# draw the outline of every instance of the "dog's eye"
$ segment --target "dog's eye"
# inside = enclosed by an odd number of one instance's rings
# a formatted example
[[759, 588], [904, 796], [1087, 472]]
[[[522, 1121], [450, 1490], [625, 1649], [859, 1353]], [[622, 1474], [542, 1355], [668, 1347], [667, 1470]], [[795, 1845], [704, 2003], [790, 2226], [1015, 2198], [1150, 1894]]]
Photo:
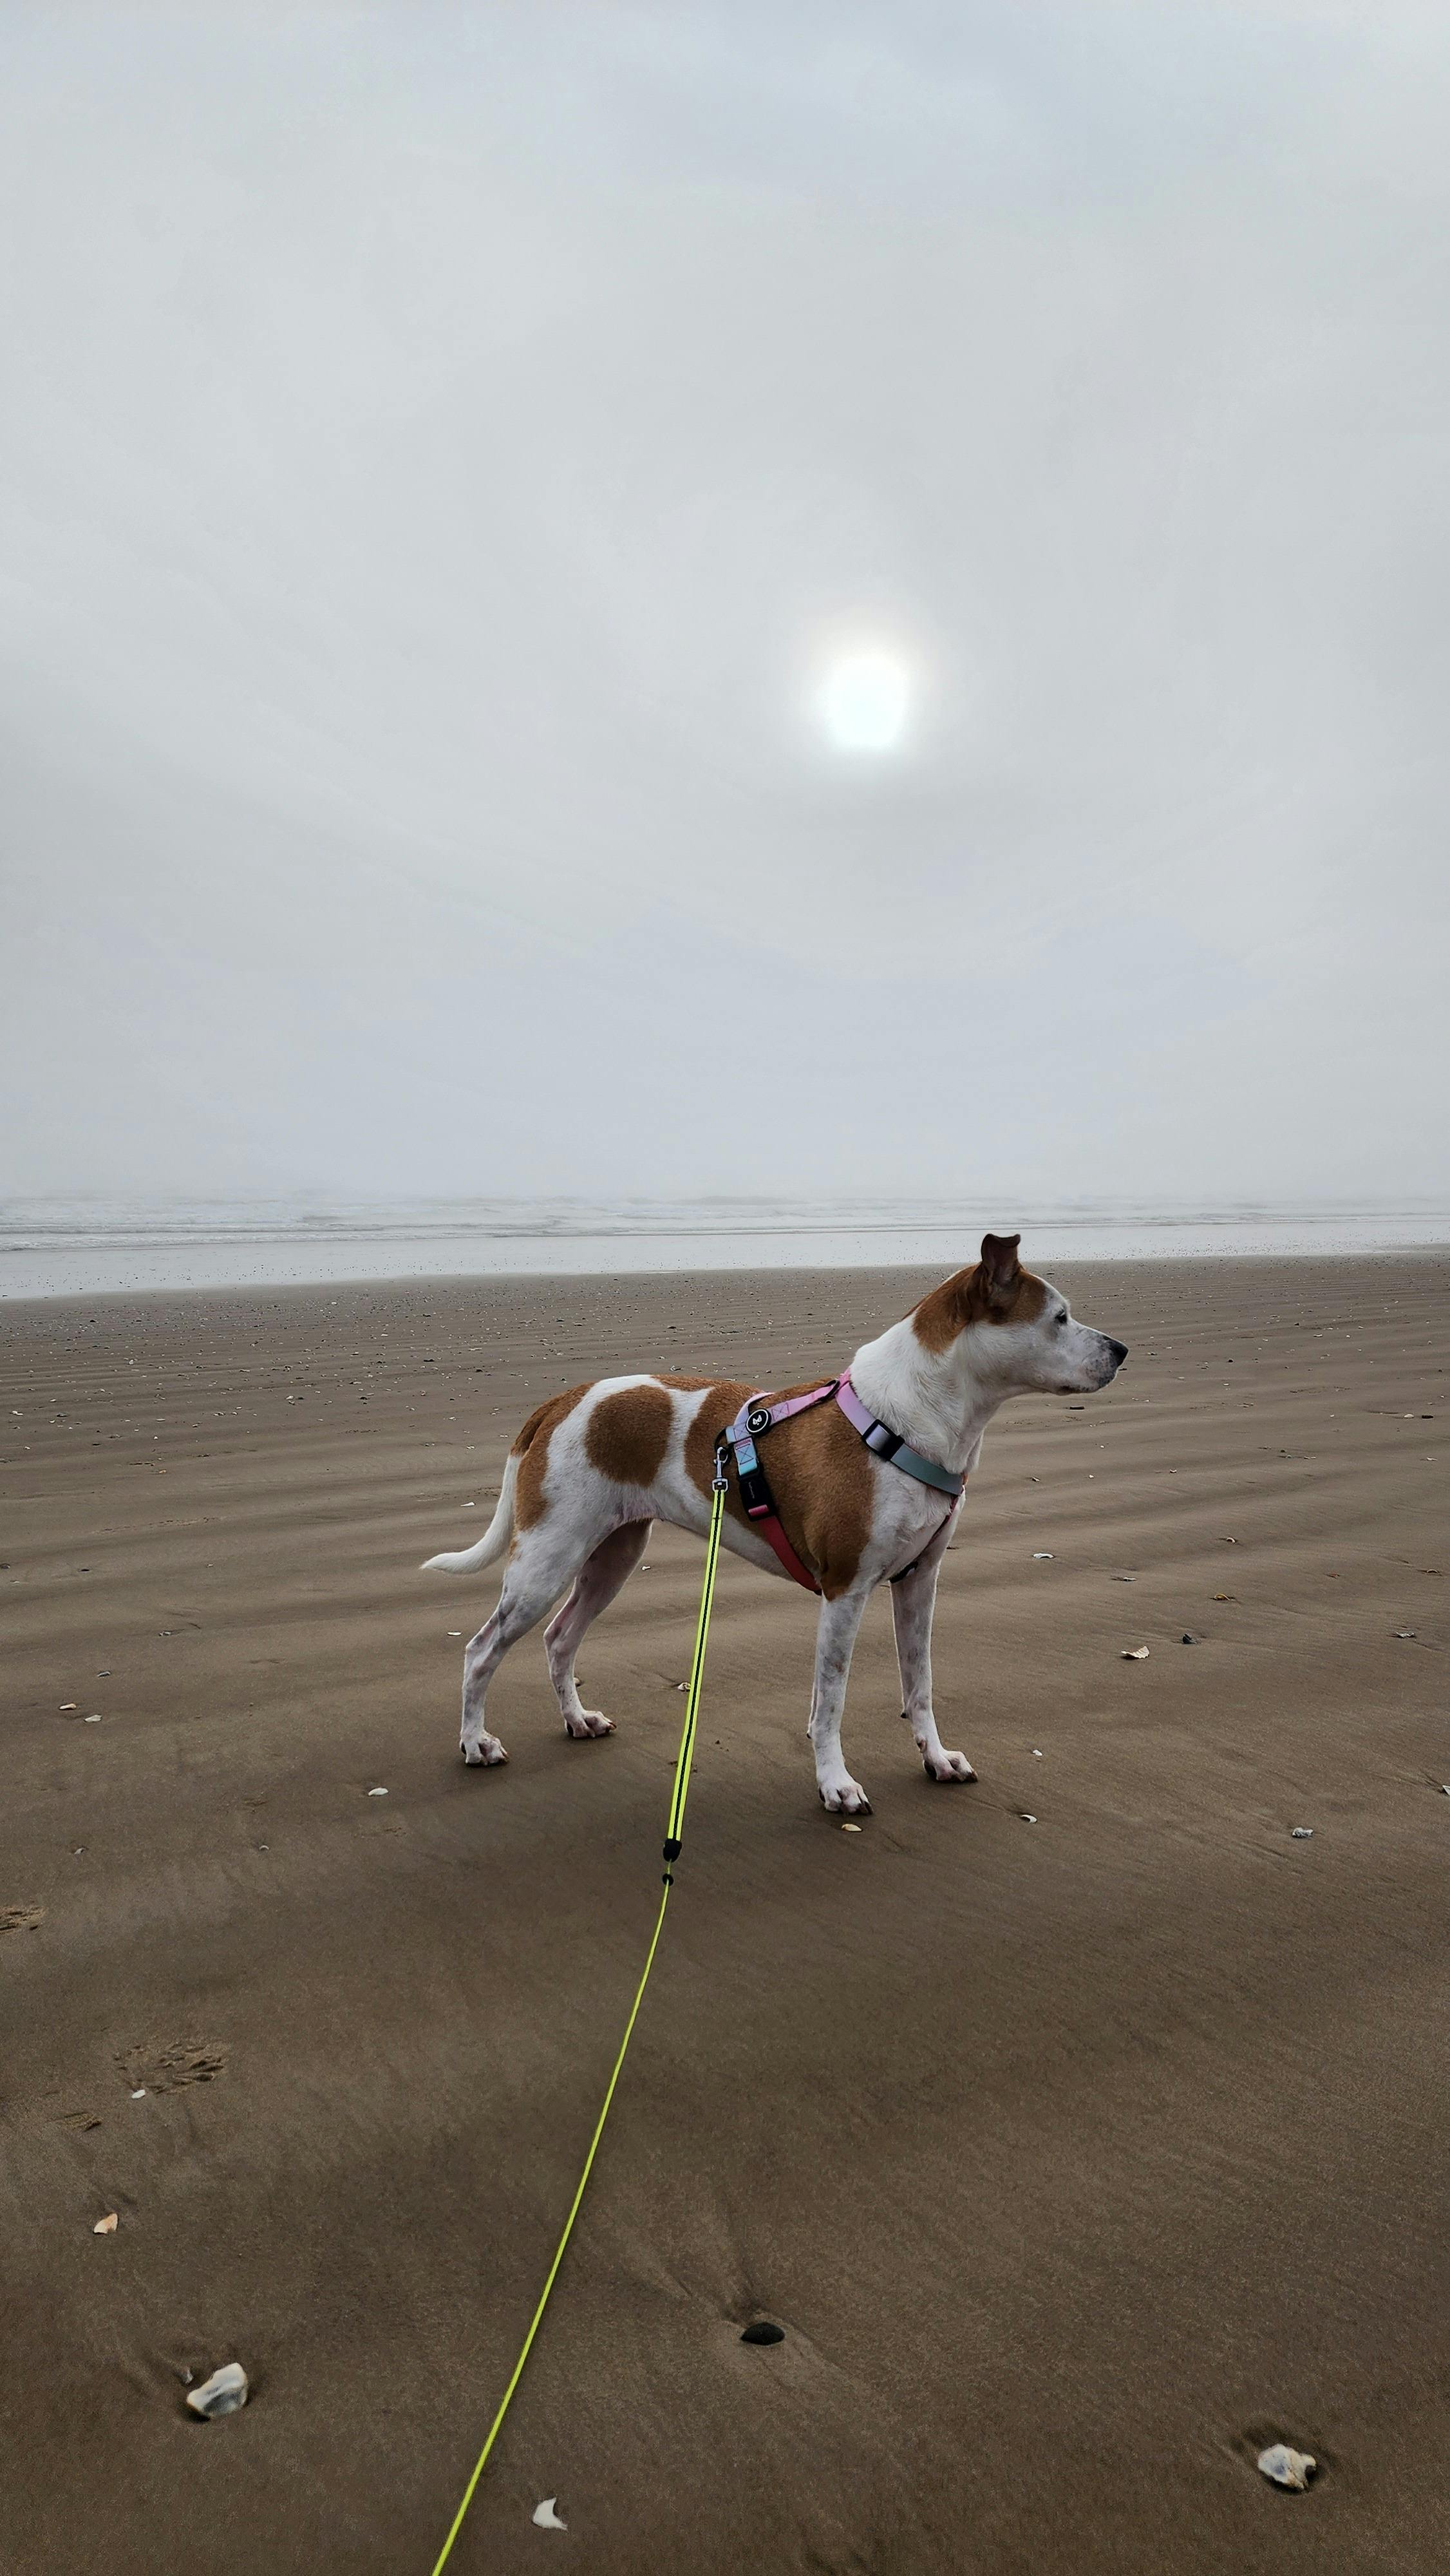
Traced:
[[1060, 1329], [1066, 1325], [1069, 1319], [1066, 1310], [1056, 1316], [1054, 1319], [1055, 1326]]

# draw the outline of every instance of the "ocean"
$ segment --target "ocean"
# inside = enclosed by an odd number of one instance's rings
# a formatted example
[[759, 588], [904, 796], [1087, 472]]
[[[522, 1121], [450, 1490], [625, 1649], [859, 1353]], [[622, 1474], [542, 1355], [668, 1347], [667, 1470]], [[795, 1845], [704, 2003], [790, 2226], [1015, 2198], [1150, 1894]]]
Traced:
[[995, 1201], [726, 1197], [691, 1200], [340, 1200], [299, 1196], [245, 1200], [18, 1199], [0, 1203], [0, 1299], [496, 1273], [620, 1273], [692, 1269], [902, 1264], [951, 1270], [972, 1259], [985, 1228], [1022, 1231], [1024, 1261], [1039, 1269], [1069, 1260], [1356, 1253], [1450, 1246], [1450, 1209], [1443, 1204], [1174, 1206], [1162, 1202], [1088, 1201], [1008, 1207]]

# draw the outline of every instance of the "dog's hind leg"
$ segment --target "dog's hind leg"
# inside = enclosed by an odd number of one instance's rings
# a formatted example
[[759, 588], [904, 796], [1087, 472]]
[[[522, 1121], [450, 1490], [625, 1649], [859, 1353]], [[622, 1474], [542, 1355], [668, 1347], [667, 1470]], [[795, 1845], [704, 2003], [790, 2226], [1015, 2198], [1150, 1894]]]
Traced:
[[586, 1629], [613, 1599], [641, 1559], [653, 1523], [648, 1519], [626, 1523], [601, 1540], [580, 1569], [570, 1594], [545, 1632], [545, 1650], [550, 1674], [569, 1736], [581, 1739], [613, 1733], [613, 1721], [596, 1710], [585, 1710], [580, 1701], [573, 1663]]
[[542, 1619], [578, 1567], [581, 1550], [538, 1532], [515, 1542], [496, 1609], [465, 1647], [460, 1748], [468, 1765], [496, 1765], [507, 1759], [506, 1748], [485, 1726], [485, 1700], [488, 1687], [506, 1652]]
[[846, 1768], [840, 1742], [841, 1722], [852, 1653], [869, 1587], [823, 1602], [819, 1618], [814, 1680], [808, 1732], [813, 1745], [819, 1794], [828, 1811], [849, 1816], [871, 1811], [868, 1797]]

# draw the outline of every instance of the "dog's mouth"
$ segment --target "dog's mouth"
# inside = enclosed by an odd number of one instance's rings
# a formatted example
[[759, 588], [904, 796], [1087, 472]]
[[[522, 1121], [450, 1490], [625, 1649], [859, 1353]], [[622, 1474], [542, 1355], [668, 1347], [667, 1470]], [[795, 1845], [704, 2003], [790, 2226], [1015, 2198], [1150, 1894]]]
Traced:
[[1115, 1380], [1122, 1362], [1112, 1360], [1103, 1374], [1089, 1379], [1061, 1381], [1051, 1390], [1059, 1394], [1081, 1396], [1104, 1391]]

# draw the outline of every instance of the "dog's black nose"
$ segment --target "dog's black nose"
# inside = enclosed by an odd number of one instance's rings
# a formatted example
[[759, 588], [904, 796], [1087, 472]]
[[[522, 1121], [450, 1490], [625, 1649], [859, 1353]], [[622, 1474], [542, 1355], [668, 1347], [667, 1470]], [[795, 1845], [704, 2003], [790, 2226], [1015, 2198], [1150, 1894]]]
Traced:
[[1116, 1340], [1109, 1338], [1108, 1346], [1112, 1354], [1115, 1365], [1120, 1365], [1126, 1359], [1128, 1352], [1127, 1346]]

